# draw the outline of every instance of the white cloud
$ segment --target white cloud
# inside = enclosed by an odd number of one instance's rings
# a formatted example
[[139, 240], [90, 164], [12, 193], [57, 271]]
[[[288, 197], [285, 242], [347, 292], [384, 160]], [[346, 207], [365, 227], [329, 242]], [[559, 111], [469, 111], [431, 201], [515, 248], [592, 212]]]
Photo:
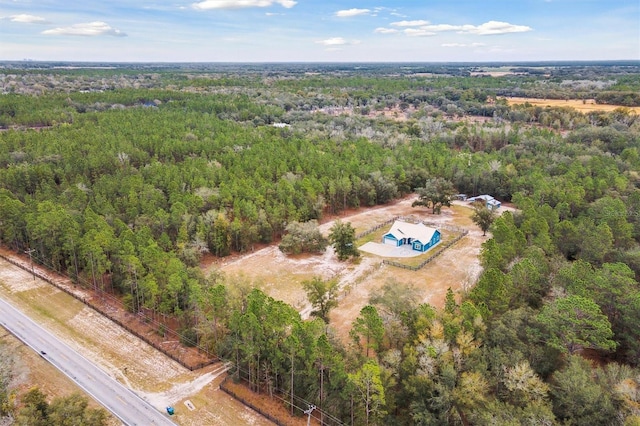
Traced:
[[367, 9], [363, 9], [351, 8], [353, 9], [341, 10], [336, 12], [335, 15], [338, 17], [350, 17], [362, 15], [367, 15], [371, 13], [371, 10]]
[[316, 43], [321, 44], [325, 46], [336, 46], [345, 45], [349, 43], [343, 38], [341, 37], [334, 37], [328, 39], [316, 41]]
[[374, 33], [385, 34], [394, 34], [399, 32], [399, 30], [390, 28], [379, 27], [374, 30]]
[[[449, 31], [462, 30], [465, 26], [454, 25], [444, 24], [439, 24], [437, 25], [428, 25], [421, 27], [422, 29], [430, 31], [439, 32]], [[473, 26], [468, 26], [471, 27]]]
[[342, 46], [353, 45], [358, 45], [362, 42], [359, 40], [347, 40], [341, 37], [335, 37], [327, 39], [314, 42], [325, 46], [325, 51], [335, 51], [342, 50]]
[[469, 30], [465, 29], [464, 32], [468, 32], [473, 34], [484, 35], [491, 35], [511, 33], [525, 32], [532, 31], [532, 28], [522, 25], [514, 25], [509, 23], [497, 21], [489, 21], [482, 24]]
[[438, 32], [449, 31], [456, 31], [463, 34], [492, 35], [510, 33], [531, 31], [532, 30], [529, 26], [515, 25], [504, 22], [494, 21], [490, 21], [477, 26], [467, 24], [465, 25], [452, 25], [444, 24], [423, 26], [421, 29]]
[[406, 27], [423, 26], [428, 25], [431, 23], [429, 21], [423, 20], [414, 20], [410, 21], [404, 20], [405, 21], [400, 21], [391, 23], [392, 26]]
[[127, 35], [119, 30], [113, 28], [106, 23], [99, 21], [77, 24], [66, 27], [61, 27], [43, 31], [42, 34], [49, 35], [62, 35], [85, 36], [96, 36], [105, 35], [123, 37]]
[[220, 9], [237, 9], [255, 7], [267, 7], [278, 4], [286, 8], [290, 8], [296, 5], [298, 3], [293, 0], [204, 0], [204, 1], [193, 3], [192, 7], [199, 10]]
[[44, 24], [48, 22], [44, 19], [44, 18], [32, 15], [26, 14], [20, 14], [16, 15], [12, 15], [8, 17], [11, 22], [26, 23], [33, 23]]
[[429, 21], [421, 20], [414, 20], [410, 21], [400, 21], [391, 23], [392, 26], [405, 27], [418, 27], [416, 28], [409, 28], [404, 31], [408, 36], [429, 35], [433, 35], [438, 32], [455, 31], [461, 34], [492, 35], [532, 31], [532, 28], [524, 25], [516, 25], [505, 22], [497, 21], [489, 21], [477, 26], [468, 24], [462, 25], [440, 24], [430, 24]]

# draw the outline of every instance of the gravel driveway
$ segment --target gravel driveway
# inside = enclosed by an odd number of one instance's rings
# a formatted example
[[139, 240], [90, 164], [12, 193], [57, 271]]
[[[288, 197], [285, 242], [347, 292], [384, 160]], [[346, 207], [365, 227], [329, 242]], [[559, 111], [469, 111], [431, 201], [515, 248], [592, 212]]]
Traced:
[[366, 242], [363, 246], [359, 247], [359, 251], [360, 250], [373, 254], [384, 257], [393, 257], [400, 258], [415, 257], [420, 255], [424, 253], [413, 250], [410, 245], [405, 245], [398, 247], [387, 244], [372, 242]]

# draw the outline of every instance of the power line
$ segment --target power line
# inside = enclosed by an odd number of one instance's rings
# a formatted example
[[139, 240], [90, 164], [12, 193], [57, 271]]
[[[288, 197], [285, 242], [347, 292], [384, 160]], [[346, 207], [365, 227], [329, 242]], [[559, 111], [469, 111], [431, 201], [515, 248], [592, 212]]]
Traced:
[[35, 282], [35, 272], [33, 262], [32, 253], [36, 250], [34, 249], [28, 249], [28, 250], [23, 251], [29, 255], [31, 267], [33, 279]]
[[[312, 417], [319, 422], [323, 418], [337, 425], [345, 425], [342, 421], [333, 415], [318, 408], [313, 404], [294, 393], [292, 396], [296, 403], [292, 403], [290, 399], [286, 400], [279, 395], [287, 395], [288, 391], [275, 387], [274, 388], [275, 393], [270, 396], [308, 415], [308, 423]], [[95, 287], [94, 292], [98, 293], [103, 301], [109, 301], [124, 310], [125, 307], [121, 300], [107, 292], [104, 289]], [[35, 249], [24, 250], [30, 257], [32, 271], [35, 281], [35, 271], [33, 263], [34, 258], [40, 264], [55, 271], [55, 267], [47, 260], [32, 255]], [[234, 367], [239, 373], [241, 372], [248, 376], [250, 372], [231, 361], [215, 357], [207, 350], [198, 345], [195, 346], [210, 357], [213, 357]], [[137, 316], [142, 317], [146, 323], [150, 323], [155, 326], [165, 326], [164, 323], [157, 321], [153, 318], [146, 315], [143, 311], [138, 311]], [[91, 288], [91, 283], [76, 275], [76, 281], [84, 288]], [[173, 330], [169, 330], [171, 334], [182, 340], [187, 338], [180, 333]], [[73, 281], [69, 275], [56, 271], [56, 273]], [[322, 417], [317, 417], [313, 412], [319, 412]], [[111, 316], [100, 310], [101, 313], [112, 319]], [[84, 302], [95, 308], [96, 307], [86, 301]], [[314, 409], [310, 410], [311, 406]]]

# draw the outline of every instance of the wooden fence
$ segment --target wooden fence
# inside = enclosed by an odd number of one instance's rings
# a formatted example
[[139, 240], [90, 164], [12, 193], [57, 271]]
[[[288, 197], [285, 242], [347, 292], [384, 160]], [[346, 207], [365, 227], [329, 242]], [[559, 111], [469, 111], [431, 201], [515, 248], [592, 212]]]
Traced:
[[220, 385], [220, 389], [245, 405], [251, 408], [266, 418], [274, 423], [279, 426], [286, 426], [280, 420], [268, 413], [263, 410], [257, 406], [247, 399], [238, 394], [231, 389], [227, 385], [227, 381], [230, 380], [230, 376], [227, 375]]
[[384, 264], [393, 266], [409, 270], [416, 271], [424, 267], [432, 261], [448, 248], [452, 246], [469, 233], [469, 231], [463, 228], [452, 225], [435, 223], [435, 222], [417, 220], [416, 218], [404, 216], [397, 216], [356, 235], [356, 239], [359, 239], [384, 227], [398, 220], [410, 223], [420, 223], [433, 228], [441, 228], [458, 234], [454, 239], [443, 245], [436, 246], [437, 249], [426, 259], [417, 266], [411, 266], [395, 261], [385, 259], [381, 262]]
[[385, 259], [381, 262], [384, 264], [393, 266], [414, 271], [416, 271], [422, 268], [428, 264], [441, 254], [448, 248], [455, 244], [461, 239], [468, 234], [469, 230], [464, 230], [457, 235], [454, 239], [441, 246], [436, 246], [437, 250], [433, 252], [430, 256], [418, 265], [414, 266], [403, 264], [402, 263]]

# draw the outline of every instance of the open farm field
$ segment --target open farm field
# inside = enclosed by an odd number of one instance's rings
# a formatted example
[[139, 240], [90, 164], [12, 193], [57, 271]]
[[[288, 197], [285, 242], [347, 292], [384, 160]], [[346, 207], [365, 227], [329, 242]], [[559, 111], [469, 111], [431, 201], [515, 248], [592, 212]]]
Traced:
[[549, 107], [568, 107], [573, 108], [580, 112], [585, 113], [592, 111], [601, 111], [610, 112], [620, 108], [626, 108], [637, 113], [640, 113], [640, 107], [625, 107], [617, 105], [600, 104], [596, 104], [593, 99], [582, 100], [580, 99], [571, 99], [567, 100], [557, 99], [540, 99], [516, 97], [507, 97], [506, 99], [509, 105], [518, 105], [527, 103], [534, 106]]

